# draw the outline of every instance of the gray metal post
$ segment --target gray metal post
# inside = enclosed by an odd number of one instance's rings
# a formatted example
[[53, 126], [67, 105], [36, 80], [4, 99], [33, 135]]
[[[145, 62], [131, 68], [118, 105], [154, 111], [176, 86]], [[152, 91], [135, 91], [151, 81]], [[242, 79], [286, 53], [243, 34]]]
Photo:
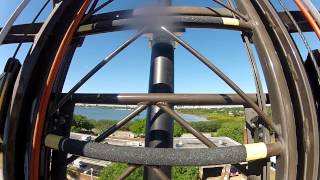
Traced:
[[[149, 89], [149, 93], [174, 93], [174, 50], [173, 43], [168, 37], [168, 36], [159, 31], [153, 34], [152, 43], [152, 52], [150, 72]], [[169, 115], [165, 113], [156, 106], [151, 106], [148, 110], [147, 117], [146, 130], [145, 147], [166, 148], [173, 148], [173, 119]], [[145, 167], [144, 175], [144, 179], [148, 180], [155, 179], [159, 179], [152, 169], [153, 168]], [[171, 178], [171, 167], [167, 166], [168, 167], [161, 167], [159, 170], [163, 172], [167, 177]], [[171, 1], [165, 0], [160, 3], [163, 5], [170, 5]]]

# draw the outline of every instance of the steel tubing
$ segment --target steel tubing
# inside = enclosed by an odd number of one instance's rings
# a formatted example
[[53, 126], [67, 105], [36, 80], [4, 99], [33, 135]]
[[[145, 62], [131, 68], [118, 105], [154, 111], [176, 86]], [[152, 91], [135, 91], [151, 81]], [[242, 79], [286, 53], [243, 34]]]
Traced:
[[148, 148], [134, 147], [120, 146], [77, 140], [63, 137], [51, 134], [48, 134], [45, 139], [45, 145], [50, 148], [77, 155], [97, 159], [109, 161], [140, 165], [155, 166], [185, 166], [194, 165], [198, 166], [228, 164], [233, 164], [241, 162], [252, 161], [269, 157], [281, 154], [282, 150], [282, 145], [278, 142], [270, 144], [260, 143], [249, 144], [233, 146], [227, 146], [211, 148], [193, 148], [189, 149], [157, 148]]
[[[135, 105], [141, 102], [148, 102], [151, 104], [155, 104], [159, 102], [165, 102], [172, 105], [245, 105], [246, 107], [247, 104], [239, 95], [235, 94], [179, 94], [157, 93], [134, 93], [112, 94], [95, 94], [75, 93], [70, 97], [70, 101], [75, 103], [94, 104], [110, 104], [131, 105]], [[251, 100], [257, 103], [257, 98], [256, 94], [247, 94]], [[269, 102], [268, 94], [265, 94], [266, 98], [266, 104], [270, 103]], [[66, 94], [61, 94], [62, 98]]]
[[[149, 93], [174, 93], [174, 43], [164, 32], [157, 30], [153, 34], [153, 38], [150, 40], [152, 48], [150, 68], [149, 83]], [[147, 114], [147, 118], [145, 134], [146, 135], [145, 142], [145, 147], [164, 148], [173, 148], [173, 132], [174, 126], [173, 119], [167, 114], [162, 111], [156, 106], [149, 106]], [[155, 178], [155, 174], [152, 168], [145, 167], [144, 174], [144, 179], [153, 180], [158, 180], [158, 178]], [[159, 167], [159, 169], [162, 173], [171, 178], [171, 167], [169, 166]], [[160, 6], [168, 6], [171, 4], [171, 0], [159, 0]]]
[[116, 179], [119, 180], [125, 180], [130, 174], [136, 170], [139, 166], [133, 165], [129, 165], [127, 169]]
[[168, 114], [174, 119], [183, 127], [189, 132], [192, 134], [207, 146], [210, 148], [215, 147], [216, 147], [216, 145], [201, 133], [199, 132], [195, 129], [186, 121], [178, 114], [173, 110], [166, 104], [160, 103], [156, 104], [166, 113]]

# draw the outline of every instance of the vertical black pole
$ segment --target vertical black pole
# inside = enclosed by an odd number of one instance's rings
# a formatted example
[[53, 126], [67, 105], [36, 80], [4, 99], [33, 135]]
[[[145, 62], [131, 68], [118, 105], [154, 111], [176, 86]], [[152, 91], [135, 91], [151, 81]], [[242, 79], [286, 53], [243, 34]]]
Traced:
[[[60, 108], [59, 115], [53, 121], [54, 130], [53, 133], [64, 137], [70, 137], [71, 122], [73, 117], [72, 115], [74, 111], [75, 105], [74, 103], [68, 102]], [[67, 157], [68, 153], [60, 151], [54, 150], [52, 152], [51, 170], [50, 175], [50, 179], [67, 179]]]
[[[149, 89], [149, 93], [174, 93], [174, 50], [173, 43], [166, 34], [164, 34], [160, 31], [154, 32], [153, 37], [151, 42], [152, 46], [152, 52], [150, 72]], [[169, 115], [165, 113], [157, 107], [153, 106], [148, 109], [147, 120], [145, 145], [146, 147], [163, 148], [173, 148], [173, 119]], [[144, 176], [144, 180], [151, 180], [158, 179], [151, 168], [145, 167]], [[162, 167], [159, 169], [171, 179], [171, 167], [167, 166], [166, 167]], [[169, 5], [171, 4], [170, 0], [162, 0], [160, 5]]]

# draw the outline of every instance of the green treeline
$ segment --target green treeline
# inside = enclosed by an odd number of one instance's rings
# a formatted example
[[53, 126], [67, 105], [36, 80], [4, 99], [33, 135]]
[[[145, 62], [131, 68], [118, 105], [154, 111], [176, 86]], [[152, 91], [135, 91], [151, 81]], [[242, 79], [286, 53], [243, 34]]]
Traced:
[[[182, 113], [199, 115], [207, 117], [208, 121], [189, 122], [193, 128], [201, 132], [206, 133], [210, 133], [214, 136], [226, 136], [231, 138], [241, 143], [243, 141], [244, 121], [243, 108], [223, 108], [221, 109], [183, 109], [177, 110]], [[119, 121], [113, 120], [95, 120], [89, 119], [85, 116], [79, 115], [75, 115], [72, 124], [72, 132], [85, 133], [94, 135], [98, 135], [113, 125]], [[134, 134], [141, 135], [145, 134], [145, 119], [135, 119], [123, 126], [120, 130], [133, 132]], [[180, 137], [184, 133], [188, 132], [176, 122], [174, 124], [174, 137]]]
[[[99, 177], [100, 180], [111, 180], [116, 179], [127, 169], [128, 165], [126, 164], [116, 163], [112, 163], [112, 164], [106, 167], [100, 172]], [[172, 179], [176, 180], [195, 179], [199, 179], [199, 169], [200, 168], [191, 166], [192, 167], [173, 167], [172, 170]], [[128, 180], [143, 180], [143, 167], [140, 167], [137, 169], [126, 178]]]

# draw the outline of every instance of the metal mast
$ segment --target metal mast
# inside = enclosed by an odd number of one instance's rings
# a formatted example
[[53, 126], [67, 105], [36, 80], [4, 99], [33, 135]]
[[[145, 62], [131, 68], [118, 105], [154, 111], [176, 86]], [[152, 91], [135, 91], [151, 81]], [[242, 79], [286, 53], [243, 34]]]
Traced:
[[[149, 88], [149, 93], [174, 93], [174, 51], [173, 42], [167, 35], [160, 31], [155, 31], [153, 35], [151, 42], [152, 50], [150, 71]], [[155, 106], [150, 106], [147, 115], [145, 147], [164, 148], [173, 148], [173, 119], [167, 114], [162, 111], [159, 107]], [[155, 179], [156, 176], [154, 171], [150, 167], [145, 167], [144, 179]], [[167, 177], [171, 178], [171, 166], [161, 167], [160, 169]], [[164, 6], [171, 6], [171, 0], [159, 0], [159, 5]]]

